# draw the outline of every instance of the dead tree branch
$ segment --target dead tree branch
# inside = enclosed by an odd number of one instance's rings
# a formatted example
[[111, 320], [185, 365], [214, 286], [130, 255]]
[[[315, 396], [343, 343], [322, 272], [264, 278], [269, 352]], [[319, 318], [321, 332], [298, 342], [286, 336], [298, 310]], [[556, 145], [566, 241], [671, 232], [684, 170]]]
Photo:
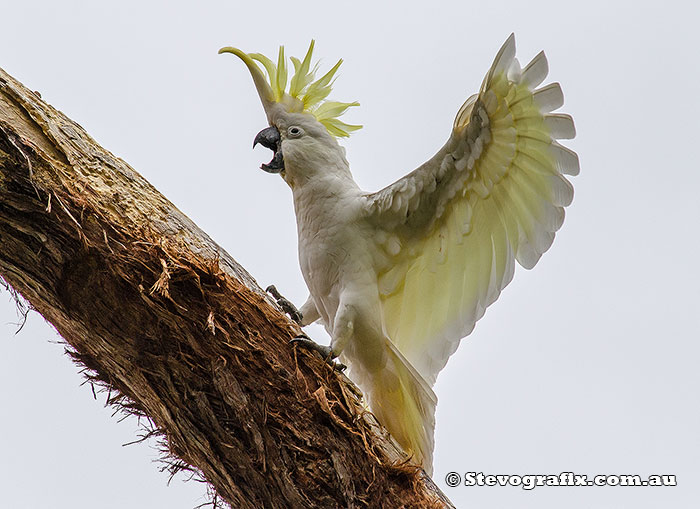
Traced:
[[289, 347], [288, 341], [298, 330], [271, 302], [242, 267], [126, 163], [101, 147], [80, 127], [0, 69], [0, 276], [57, 329], [92, 380], [110, 389], [110, 404], [150, 420], [154, 434], [162, 436], [173, 459], [173, 470], [187, 469], [200, 473], [215, 488], [217, 496], [237, 508], [370, 507], [452, 507], [430, 480], [417, 470], [402, 463], [406, 457], [364, 408], [354, 386], [343, 376], [332, 371], [320, 358]]

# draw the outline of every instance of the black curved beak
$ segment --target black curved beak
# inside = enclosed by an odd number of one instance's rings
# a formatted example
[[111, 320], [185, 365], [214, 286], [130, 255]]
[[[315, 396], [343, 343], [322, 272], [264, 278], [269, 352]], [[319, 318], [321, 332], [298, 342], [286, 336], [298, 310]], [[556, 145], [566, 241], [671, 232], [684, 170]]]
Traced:
[[259, 132], [254, 139], [253, 147], [259, 144], [273, 151], [274, 153], [273, 159], [267, 164], [262, 164], [260, 168], [269, 173], [279, 173], [284, 170], [284, 164], [281, 146], [281, 139], [279, 131], [276, 127], [271, 126]]

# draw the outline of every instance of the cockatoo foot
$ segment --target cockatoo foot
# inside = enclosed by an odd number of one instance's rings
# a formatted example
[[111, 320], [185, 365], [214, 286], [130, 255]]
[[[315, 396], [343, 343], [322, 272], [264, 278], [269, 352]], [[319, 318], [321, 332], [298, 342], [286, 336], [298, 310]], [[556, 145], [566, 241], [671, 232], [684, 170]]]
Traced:
[[309, 336], [301, 335], [290, 340], [290, 344], [296, 344], [305, 349], [318, 352], [330, 366], [339, 371], [344, 371], [347, 367], [347, 366], [335, 360], [337, 357], [329, 346], [321, 345], [307, 337]]
[[281, 295], [274, 285], [271, 285], [266, 288], [266, 292], [272, 295], [275, 299], [279, 307], [294, 321], [299, 325], [303, 324], [302, 323], [302, 313], [298, 310], [296, 306], [287, 299]]

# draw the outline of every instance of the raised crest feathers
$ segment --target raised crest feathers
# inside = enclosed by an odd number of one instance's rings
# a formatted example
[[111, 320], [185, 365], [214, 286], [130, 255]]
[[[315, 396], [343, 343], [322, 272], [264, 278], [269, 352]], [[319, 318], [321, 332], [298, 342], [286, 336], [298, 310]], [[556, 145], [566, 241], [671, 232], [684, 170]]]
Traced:
[[[312, 65], [312, 58], [315, 41], [312, 40], [303, 60], [293, 57], [289, 57], [295, 69], [287, 88], [289, 74], [283, 46], [280, 46], [277, 63], [264, 55], [257, 53], [245, 53], [237, 48], [227, 47], [220, 49], [219, 53], [233, 53], [244, 61], [252, 75], [264, 106], [267, 101], [282, 104], [290, 113], [303, 112], [312, 114], [328, 131], [332, 135], [338, 137], [346, 137], [363, 126], [347, 124], [339, 119], [351, 106], [360, 106], [358, 102], [346, 103], [326, 100], [331, 91], [338, 70], [342, 62], [342, 58], [326, 73], [317, 80], [318, 63]], [[258, 64], [262, 65], [266, 75], [263, 75]]]

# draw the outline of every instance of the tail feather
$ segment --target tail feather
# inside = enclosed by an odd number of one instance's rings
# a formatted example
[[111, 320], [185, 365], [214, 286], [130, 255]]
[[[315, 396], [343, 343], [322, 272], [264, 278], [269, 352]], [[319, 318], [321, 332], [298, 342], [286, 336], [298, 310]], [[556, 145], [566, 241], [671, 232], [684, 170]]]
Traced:
[[387, 365], [368, 379], [368, 387], [363, 388], [371, 410], [408, 454], [412, 455], [414, 461], [422, 466], [428, 475], [432, 475], [432, 461], [434, 445], [435, 410], [438, 399], [427, 383], [398, 350], [391, 341], [386, 340]]

